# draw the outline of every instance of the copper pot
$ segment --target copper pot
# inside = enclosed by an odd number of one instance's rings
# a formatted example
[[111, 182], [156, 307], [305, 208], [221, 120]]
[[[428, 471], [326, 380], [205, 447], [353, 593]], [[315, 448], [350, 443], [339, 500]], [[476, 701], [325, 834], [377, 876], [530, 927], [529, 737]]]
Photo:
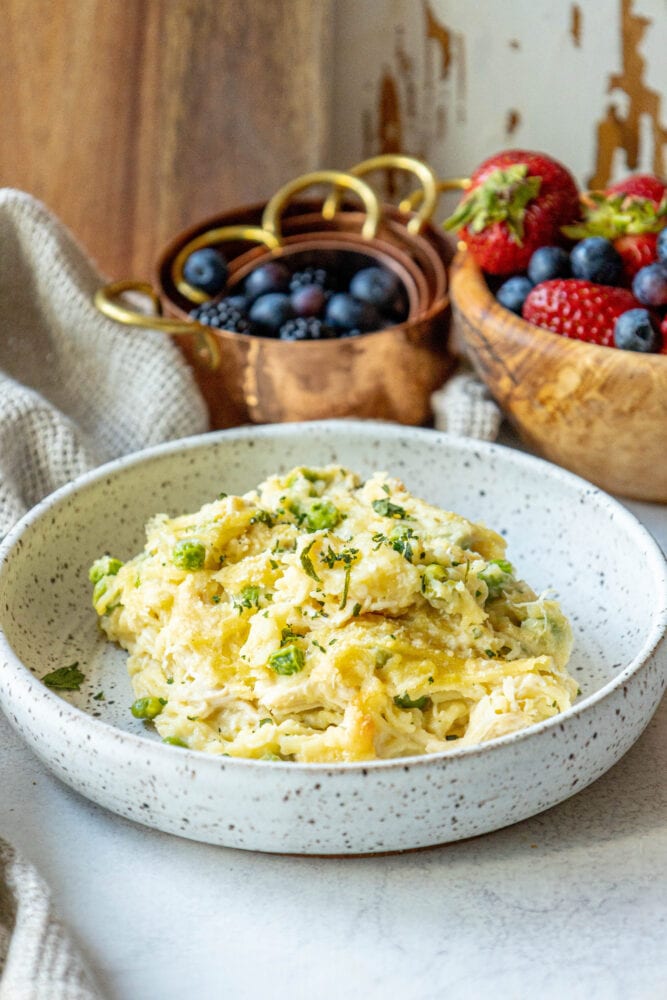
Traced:
[[[351, 416], [391, 420], [407, 424], [422, 424], [430, 419], [430, 394], [443, 383], [452, 365], [446, 351], [449, 312], [445, 263], [450, 256], [447, 241], [417, 213], [402, 213], [389, 206], [381, 206], [371, 189], [359, 178], [325, 171], [292, 181], [267, 203], [233, 210], [185, 231], [170, 243], [157, 262], [158, 296], [149, 286], [134, 282], [117, 282], [101, 290], [96, 297], [98, 308], [122, 322], [161, 328], [176, 337], [195, 374], [209, 408], [212, 428], [227, 427], [245, 423], [283, 422]], [[240, 282], [253, 268], [270, 259], [302, 261], [325, 252], [355, 255], [393, 270], [403, 282], [409, 305], [408, 318], [401, 324], [353, 338], [295, 343], [204, 327], [189, 316], [193, 303], [209, 298], [183, 281], [182, 266], [188, 254], [200, 246], [217, 244], [223, 240], [230, 269], [229, 288]], [[293, 195], [311, 183], [324, 181], [346, 187], [364, 198], [367, 211], [364, 216], [349, 200], [327, 212], [327, 202], [321, 199], [293, 201]], [[147, 292], [164, 316], [145, 317], [117, 302], [117, 295], [128, 289]], [[248, 250], [248, 241], [262, 241]]]

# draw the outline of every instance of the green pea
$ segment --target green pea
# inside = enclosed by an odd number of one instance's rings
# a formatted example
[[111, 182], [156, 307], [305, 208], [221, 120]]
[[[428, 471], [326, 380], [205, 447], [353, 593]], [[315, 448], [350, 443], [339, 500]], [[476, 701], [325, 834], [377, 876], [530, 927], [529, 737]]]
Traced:
[[163, 738], [162, 743], [179, 747], [188, 748], [188, 744], [184, 741], [178, 737], [174, 736], [171, 736]]
[[305, 657], [303, 651], [295, 645], [289, 645], [281, 648], [270, 655], [268, 662], [269, 666], [279, 675], [291, 675], [299, 672], [303, 669], [305, 662]]
[[106, 555], [94, 561], [89, 570], [89, 581], [96, 585], [103, 577], [108, 576], [116, 575], [123, 565], [122, 561]]
[[186, 538], [179, 541], [175, 546], [172, 553], [172, 563], [179, 568], [190, 571], [195, 571], [201, 569], [204, 565], [206, 557], [206, 547], [196, 539]]
[[340, 522], [341, 516], [340, 512], [332, 502], [328, 500], [317, 500], [310, 505], [306, 513], [305, 520], [306, 525], [309, 531], [324, 530], [332, 529]]
[[134, 717], [140, 719], [147, 719], [151, 720], [157, 717], [161, 713], [167, 700], [156, 697], [144, 697], [136, 700], [131, 707], [131, 712]]

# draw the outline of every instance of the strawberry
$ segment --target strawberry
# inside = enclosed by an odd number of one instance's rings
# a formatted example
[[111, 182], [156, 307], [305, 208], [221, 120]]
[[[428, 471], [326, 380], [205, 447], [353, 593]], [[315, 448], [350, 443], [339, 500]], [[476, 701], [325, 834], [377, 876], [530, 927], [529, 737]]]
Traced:
[[660, 205], [667, 191], [667, 185], [658, 178], [652, 175], [645, 175], [637, 174], [629, 177], [617, 183], [606, 189], [605, 195], [609, 197], [619, 194], [631, 197], [652, 201], [656, 207]]
[[613, 240], [613, 245], [622, 258], [625, 280], [630, 285], [633, 278], [640, 269], [649, 264], [656, 262], [657, 258], [657, 234], [651, 232], [636, 235], [626, 234]]
[[498, 154], [484, 161], [473, 173], [466, 193], [454, 213], [444, 224], [446, 229], [456, 231], [480, 266], [489, 274], [504, 275], [525, 270], [534, 250], [542, 246], [562, 242], [560, 227], [579, 218], [579, 207], [577, 187], [570, 173], [558, 162], [544, 154], [518, 150]]
[[663, 345], [660, 353], [667, 356], [667, 314], [663, 317], [660, 328], [663, 338]]
[[623, 259], [625, 283], [629, 285], [638, 270], [656, 260], [656, 234], [667, 225], [667, 186], [651, 175], [634, 175], [610, 187], [604, 192], [591, 192], [582, 197], [583, 219], [580, 223], [563, 227], [563, 233], [573, 239], [582, 239], [593, 236], [603, 237], [611, 241]]
[[605, 346], [613, 346], [614, 323], [617, 317], [631, 308], [641, 308], [640, 304], [627, 289], [597, 284], [580, 279], [552, 279], [535, 286], [525, 299], [522, 316], [525, 320], [567, 337]]

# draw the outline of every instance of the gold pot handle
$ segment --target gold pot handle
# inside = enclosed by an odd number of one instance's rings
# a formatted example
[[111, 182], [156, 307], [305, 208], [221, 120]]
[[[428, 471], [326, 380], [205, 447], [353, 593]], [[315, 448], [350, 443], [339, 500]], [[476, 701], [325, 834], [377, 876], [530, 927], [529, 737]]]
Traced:
[[[422, 206], [418, 214], [408, 223], [407, 228], [412, 235], [418, 234], [424, 223], [431, 218], [435, 210], [438, 198], [437, 183], [437, 176], [431, 167], [419, 159], [403, 154], [380, 154], [357, 164], [348, 171], [352, 176], [359, 177], [371, 172], [383, 169], [399, 169], [415, 174], [422, 183], [422, 189], [420, 190]], [[340, 191], [334, 190], [323, 206], [323, 214], [326, 219], [333, 219], [340, 202]]]
[[366, 217], [362, 229], [362, 238], [373, 239], [377, 232], [381, 216], [381, 207], [379, 199], [371, 187], [359, 178], [345, 172], [333, 170], [322, 170], [303, 175], [286, 184], [270, 199], [265, 208], [262, 219], [262, 227], [275, 235], [276, 239], [281, 240], [281, 224], [280, 219], [282, 211], [293, 195], [313, 185], [327, 183], [353, 191], [360, 197], [366, 208]]
[[210, 229], [189, 241], [174, 258], [171, 269], [172, 278], [178, 291], [191, 302], [198, 304], [208, 301], [213, 297], [188, 283], [183, 276], [183, 269], [185, 262], [190, 255], [198, 249], [231, 240], [245, 240], [264, 244], [268, 249], [273, 250], [280, 246], [280, 240], [274, 233], [260, 227], [240, 224]]
[[[149, 283], [130, 280], [121, 280], [106, 285], [96, 291], [94, 298], [94, 304], [99, 311], [109, 318], [126, 325], [157, 330], [175, 336], [192, 335], [197, 339], [195, 350], [199, 361], [209, 370], [214, 371], [220, 367], [221, 358], [219, 345], [216, 336], [205, 326], [195, 321], [186, 321], [163, 316], [161, 303], [158, 295]], [[136, 311], [119, 301], [119, 297], [125, 292], [134, 292], [149, 297], [156, 312], [153, 316]]]
[[[469, 178], [450, 178], [436, 180], [436, 200], [444, 191], [457, 190], [467, 190], [470, 186], [471, 182]], [[398, 210], [406, 214], [416, 210], [425, 197], [424, 189], [417, 189], [401, 201]]]

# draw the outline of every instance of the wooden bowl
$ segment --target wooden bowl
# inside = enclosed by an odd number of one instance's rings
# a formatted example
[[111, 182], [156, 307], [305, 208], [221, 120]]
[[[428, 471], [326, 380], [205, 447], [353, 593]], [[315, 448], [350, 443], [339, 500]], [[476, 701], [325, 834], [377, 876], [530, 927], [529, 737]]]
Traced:
[[470, 361], [524, 441], [544, 457], [584, 477], [607, 491], [640, 500], [667, 502], [667, 355], [635, 353], [571, 340], [530, 324], [499, 305], [488, 287], [482, 272], [467, 253], [458, 253], [450, 271], [450, 294], [453, 313]]

